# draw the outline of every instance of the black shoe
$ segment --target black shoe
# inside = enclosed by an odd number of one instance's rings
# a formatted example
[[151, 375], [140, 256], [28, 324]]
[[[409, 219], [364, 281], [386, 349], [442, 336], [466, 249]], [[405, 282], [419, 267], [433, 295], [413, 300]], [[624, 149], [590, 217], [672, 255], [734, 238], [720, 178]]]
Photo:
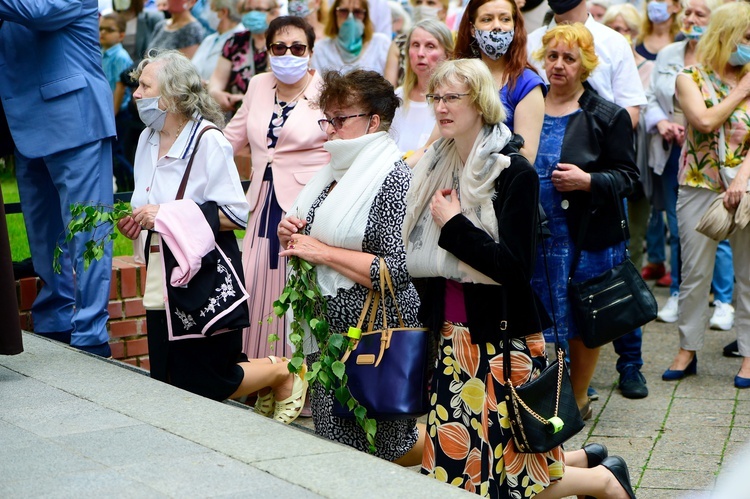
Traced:
[[618, 386], [623, 396], [630, 399], [640, 399], [648, 396], [648, 390], [645, 378], [637, 367], [633, 366], [626, 366], [620, 375]]
[[587, 468], [593, 468], [601, 464], [608, 456], [608, 452], [607, 447], [602, 444], [596, 443], [585, 444], [582, 449], [583, 449], [586, 455], [587, 459]]
[[727, 345], [723, 349], [723, 357], [729, 357], [736, 358], [741, 357], [738, 347], [738, 341], [734, 341]]
[[87, 346], [83, 345], [70, 345], [75, 348], [101, 357], [108, 358], [112, 357], [111, 349], [109, 343], [105, 343], [100, 345]]
[[601, 464], [611, 472], [623, 488], [628, 494], [631, 499], [637, 499], [632, 489], [627, 465], [623, 458], [619, 456], [608, 456]]
[[40, 332], [34, 333], [39, 336], [67, 344], [69, 345], [71, 340], [72, 331], [65, 332]]

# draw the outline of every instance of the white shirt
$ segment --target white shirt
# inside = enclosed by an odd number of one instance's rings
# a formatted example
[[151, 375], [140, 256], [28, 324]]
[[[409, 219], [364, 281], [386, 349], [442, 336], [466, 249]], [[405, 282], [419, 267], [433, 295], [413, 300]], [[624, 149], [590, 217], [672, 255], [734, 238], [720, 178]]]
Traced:
[[[397, 108], [390, 130], [390, 134], [402, 152], [412, 151], [424, 146], [433, 131], [436, 121], [432, 106], [428, 105], [427, 102], [421, 102], [409, 101], [409, 109], [405, 109], [403, 104]], [[395, 92], [397, 96], [406, 101], [403, 95], [403, 87], [399, 87]]]
[[312, 67], [321, 73], [330, 70], [337, 70], [343, 72], [347, 72], [356, 69], [362, 69], [375, 71], [382, 75], [384, 74], [386, 59], [391, 42], [390, 38], [381, 33], [374, 33], [372, 38], [358, 58], [350, 63], [345, 63], [341, 57], [335, 38], [328, 38], [316, 43], [311, 63]]
[[[208, 201], [214, 201], [228, 218], [240, 227], [246, 227], [249, 211], [249, 206], [246, 200], [235, 163], [232, 147], [220, 132], [211, 129], [202, 136], [191, 170], [184, 195], [184, 199], [191, 199], [200, 205]], [[212, 124], [206, 120], [199, 118], [183, 129], [166, 155], [158, 158], [160, 138], [159, 133], [148, 127], [140, 135], [134, 162], [134, 173], [135, 185], [130, 205], [135, 208], [148, 204], [158, 204], [173, 201], [175, 197], [195, 144], [195, 139], [200, 129]]]
[[209, 80], [215, 68], [225, 42], [234, 34], [246, 30], [240, 22], [231, 29], [221, 34], [217, 32], [209, 35], [202, 40], [191, 61], [198, 71], [202, 80], [207, 81]]
[[[597, 22], [589, 15], [584, 25], [591, 32], [595, 43], [595, 51], [599, 59], [599, 64], [588, 78], [588, 82], [601, 97], [622, 107], [643, 106], [647, 103], [645, 93], [639, 75], [632, 50], [623, 36], [610, 28]], [[542, 26], [528, 35], [527, 44], [527, 52], [529, 61], [538, 71], [544, 80], [548, 83], [542, 62], [532, 58], [534, 52], [542, 47], [542, 38], [547, 29], [555, 27], [557, 22], [553, 19], [549, 26]]]

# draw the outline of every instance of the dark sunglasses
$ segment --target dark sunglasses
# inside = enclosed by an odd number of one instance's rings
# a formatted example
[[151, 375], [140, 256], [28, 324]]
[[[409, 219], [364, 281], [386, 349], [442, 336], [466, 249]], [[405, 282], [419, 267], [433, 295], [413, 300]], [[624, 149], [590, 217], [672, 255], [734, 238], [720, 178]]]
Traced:
[[335, 10], [337, 15], [342, 18], [347, 18], [351, 14], [356, 18], [363, 20], [367, 12], [365, 9], [356, 8], [352, 10], [345, 8], [339, 7]]
[[298, 57], [302, 57], [306, 53], [307, 45], [297, 43], [293, 43], [290, 47], [282, 42], [274, 42], [269, 47], [271, 51], [274, 56], [281, 56], [285, 55], [290, 50], [292, 55]]

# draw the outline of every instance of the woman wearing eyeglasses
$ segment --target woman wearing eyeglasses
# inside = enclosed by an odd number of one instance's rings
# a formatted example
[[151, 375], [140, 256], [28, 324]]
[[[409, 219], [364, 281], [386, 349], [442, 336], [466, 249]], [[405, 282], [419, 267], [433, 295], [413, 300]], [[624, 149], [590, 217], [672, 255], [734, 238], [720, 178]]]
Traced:
[[[247, 194], [250, 211], [248, 227], [243, 243], [243, 264], [246, 286], [249, 291], [250, 326], [243, 334], [243, 351], [253, 358], [274, 355], [291, 357], [290, 347], [287, 343], [285, 321], [277, 317], [269, 324], [265, 319], [273, 315], [273, 302], [280, 295], [285, 283], [286, 257], [279, 257], [280, 248], [276, 228], [305, 184], [329, 159], [329, 154], [322, 148], [327, 136], [314, 124], [323, 114], [311, 105], [317, 99], [321, 79], [317, 72], [308, 68], [316, 36], [313, 29], [302, 17], [286, 16], [271, 21], [266, 36], [271, 72], [257, 75], [252, 78], [239, 110], [225, 129], [225, 135], [237, 152], [249, 144], [253, 168], [253, 179]], [[268, 338], [277, 334], [278, 340], [269, 345]]]
[[[331, 161], [303, 189], [287, 217], [278, 226], [284, 256], [297, 256], [316, 266], [318, 284], [327, 302], [326, 318], [331, 331], [344, 332], [357, 322], [369, 290], [379, 288], [380, 258], [384, 258], [391, 275], [403, 320], [407, 327], [417, 326], [418, 297], [407, 272], [401, 230], [406, 208], [405, 199], [412, 176], [388, 130], [399, 102], [390, 83], [374, 71], [355, 70], [348, 73], [330, 72], [325, 74], [318, 105], [326, 117], [318, 121], [329, 138], [324, 148], [331, 154]], [[424, 427], [412, 419], [392, 421], [377, 421], [375, 444], [378, 456], [405, 466], [412, 466], [421, 462]], [[364, 451], [368, 449], [366, 435], [354, 419], [343, 419], [332, 415], [333, 393], [315, 385], [311, 395], [311, 408], [317, 434]], [[318, 348], [305, 341], [308, 366], [320, 359]], [[397, 312], [392, 302], [388, 300], [388, 322], [397, 321]]]
[[386, 61], [391, 41], [389, 37], [381, 33], [375, 33], [373, 24], [370, 19], [367, 0], [335, 0], [330, 10], [326, 24], [325, 31], [327, 38], [320, 42], [311, 65], [319, 71], [335, 70], [340, 71], [348, 71], [354, 69], [362, 69], [375, 71], [380, 74], [384, 74]]
[[510, 377], [515, 387], [537, 378], [547, 364], [539, 304], [530, 283], [535, 264], [539, 192], [539, 178], [528, 160], [517, 151], [519, 145], [504, 122], [506, 112], [498, 98], [492, 76], [486, 65], [474, 58], [444, 62], [430, 78], [428, 100], [433, 106], [442, 138], [435, 142], [414, 169], [414, 179], [407, 195], [403, 234], [408, 272], [417, 280], [421, 298], [420, 317], [431, 330], [440, 332], [437, 365], [432, 383], [431, 406], [422, 463], [422, 473], [479, 495], [494, 498], [560, 498], [579, 494], [612, 499], [634, 498], [624, 461], [616, 456], [607, 457], [606, 447], [594, 445], [564, 454], [561, 446], [544, 453], [519, 453], [512, 437], [504, 393], [503, 338], [507, 334], [512, 362]]

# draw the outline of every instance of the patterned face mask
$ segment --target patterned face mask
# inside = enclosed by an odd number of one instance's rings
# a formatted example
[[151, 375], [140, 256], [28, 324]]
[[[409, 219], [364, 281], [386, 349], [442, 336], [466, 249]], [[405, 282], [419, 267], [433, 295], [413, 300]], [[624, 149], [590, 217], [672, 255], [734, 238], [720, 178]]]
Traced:
[[487, 31], [480, 30], [475, 27], [475, 32], [474, 36], [482, 52], [493, 60], [497, 60], [503, 56], [507, 51], [514, 37], [514, 30], [506, 31], [499, 30]]

